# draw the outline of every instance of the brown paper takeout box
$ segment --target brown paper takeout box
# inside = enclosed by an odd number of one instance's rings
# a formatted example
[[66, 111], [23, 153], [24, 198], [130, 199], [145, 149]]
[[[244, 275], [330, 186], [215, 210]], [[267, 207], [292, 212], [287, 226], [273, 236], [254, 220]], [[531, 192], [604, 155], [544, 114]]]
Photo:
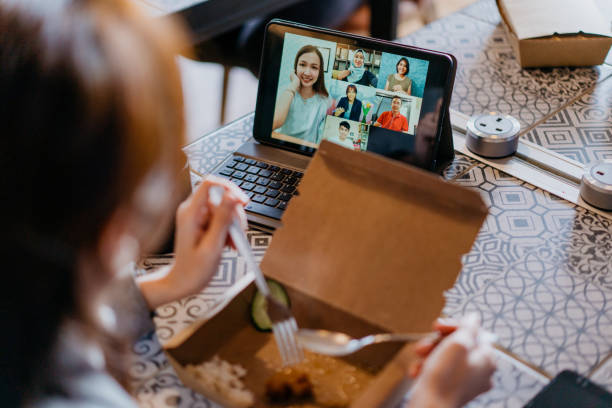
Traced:
[[612, 44], [612, 33], [596, 4], [591, 0], [496, 0], [503, 23], [521, 67], [589, 66], [603, 64]]
[[[488, 211], [478, 193], [444, 181], [438, 176], [368, 153], [354, 152], [324, 140], [309, 166], [300, 185], [300, 195], [293, 198], [262, 262], [263, 274], [282, 283], [288, 291], [292, 310], [300, 327], [340, 330], [356, 337], [379, 332], [414, 332], [430, 330], [432, 321], [439, 316], [444, 303], [443, 291], [452, 286], [461, 268], [461, 256], [469, 251]], [[187, 364], [198, 364], [216, 355], [234, 364], [239, 363], [249, 371], [244, 382], [256, 396], [256, 407], [268, 406], [264, 396], [264, 384], [272, 372], [262, 359], [281, 365], [272, 334], [255, 331], [250, 322], [249, 305], [255, 290], [252, 275], [247, 275], [234, 285], [211, 312], [212, 317], [194, 324], [167, 343], [165, 350], [183, 383], [226, 407], [231, 405], [212, 390], [206, 389], [183, 368]], [[345, 359], [350, 364], [366, 365], [378, 373], [371, 384], [351, 402], [351, 407], [387, 407], [396, 403], [405, 393], [410, 383], [405, 376], [412, 353], [411, 347], [388, 343], [369, 347]]]

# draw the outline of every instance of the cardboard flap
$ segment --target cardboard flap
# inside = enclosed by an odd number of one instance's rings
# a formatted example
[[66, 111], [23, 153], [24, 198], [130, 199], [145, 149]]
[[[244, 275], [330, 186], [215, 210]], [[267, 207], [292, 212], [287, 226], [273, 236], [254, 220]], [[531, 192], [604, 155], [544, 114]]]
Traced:
[[390, 331], [413, 331], [428, 330], [432, 322], [440, 313], [444, 303], [442, 292], [452, 286], [461, 268], [461, 256], [469, 251], [488, 211], [478, 193], [444, 181], [439, 176], [370, 153], [354, 152], [324, 140], [310, 165], [300, 185], [300, 195], [293, 198], [262, 262], [262, 270], [267, 275], [327, 303]]
[[511, 28], [520, 40], [524, 39], [550, 36], [556, 34], [576, 34], [580, 33], [607, 36], [612, 36], [611, 28], [604, 18], [602, 12], [593, 0], [508, 0], [497, 0], [502, 12]]

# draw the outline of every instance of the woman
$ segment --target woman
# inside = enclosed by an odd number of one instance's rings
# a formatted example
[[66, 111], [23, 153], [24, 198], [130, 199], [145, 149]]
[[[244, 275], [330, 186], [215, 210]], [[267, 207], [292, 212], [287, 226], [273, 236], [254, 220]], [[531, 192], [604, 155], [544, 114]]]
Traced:
[[290, 84], [280, 93], [274, 113], [273, 127], [278, 133], [297, 138], [310, 143], [318, 144], [322, 138], [324, 120], [330, 103], [329, 95], [324, 82], [323, 65], [323, 57], [318, 48], [312, 45], [305, 45], [297, 52], [294, 62], [294, 69], [290, 74]]
[[407, 75], [409, 72], [409, 62], [406, 58], [402, 57], [396, 65], [396, 73], [388, 75], [384, 90], [403, 93], [407, 95], [411, 95], [411, 89], [412, 81]]
[[340, 99], [333, 113], [336, 117], [343, 117], [343, 118], [355, 121], [359, 121], [362, 111], [362, 102], [356, 98], [357, 92], [357, 88], [354, 84], [349, 84], [346, 89], [346, 96], [341, 98]]
[[379, 79], [371, 72], [364, 67], [365, 52], [361, 49], [359, 49], [354, 52], [351, 64], [348, 70], [340, 71], [337, 76], [337, 79], [361, 85], [376, 87]]
[[[55, 2], [44, 0], [4, 0], [0, 5], [0, 97], [6, 102], [0, 110], [4, 138], [0, 138], [1, 185], [3, 212], [1, 256], [5, 266], [5, 290], [0, 299], [0, 314], [4, 327], [0, 376], [0, 399], [4, 406], [55, 407], [61, 406], [136, 407], [135, 403], [120, 384], [126, 377], [127, 359], [121, 356], [123, 340], [152, 328], [149, 311], [167, 302], [201, 291], [217, 270], [222, 250], [228, 241], [227, 227], [236, 216], [243, 217], [246, 199], [236, 187], [210, 177], [178, 208], [174, 263], [168, 269], [136, 280], [119, 272], [126, 263], [155, 248], [171, 214], [177, 174], [184, 164], [179, 148], [184, 131], [181, 87], [174, 57], [185, 38], [169, 20], [157, 20], [151, 25], [133, 7], [121, 0], [79, 0]], [[473, 353], [482, 351], [478, 345], [463, 344], [456, 333], [436, 347], [425, 363], [419, 381], [423, 402], [443, 400], [454, 403], [477, 394], [487, 386], [486, 364], [474, 365]], [[440, 395], [446, 362], [460, 368], [458, 386]], [[224, 189], [223, 201], [217, 206], [209, 205], [208, 192], [213, 185]], [[465, 325], [457, 333], [478, 330]], [[432, 348], [423, 344], [422, 356]], [[469, 376], [472, 384], [460, 379]]]
[[[171, 23], [161, 19], [150, 25], [130, 4], [118, 0], [88, 1], [6, 0], [0, 3], [0, 97], [11, 102], [0, 109], [4, 137], [0, 138], [0, 163], [11, 176], [2, 178], [3, 223], [1, 255], [5, 265], [16, 265], [10, 287], [0, 298], [0, 311], [5, 330], [0, 375], [0, 398], [3, 406], [116, 406], [134, 406], [132, 399], [108, 373], [125, 380], [127, 360], [121, 356], [128, 328], [151, 327], [149, 311], [160, 305], [201, 291], [216, 272], [221, 253], [227, 241], [227, 225], [235, 215], [245, 215], [241, 207], [248, 201], [238, 189], [218, 180], [209, 179], [177, 210], [176, 261], [169, 269], [135, 283], [131, 276], [118, 277], [120, 268], [155, 248], [166, 232], [171, 208], [176, 208], [176, 178], [184, 164], [180, 149], [184, 132], [183, 110], [180, 80], [174, 58], [186, 37]], [[207, 193], [211, 185], [220, 185], [225, 192], [221, 206], [208, 205]], [[136, 315], [129, 315], [127, 310], [115, 315], [108, 308], [120, 300], [134, 303]]]

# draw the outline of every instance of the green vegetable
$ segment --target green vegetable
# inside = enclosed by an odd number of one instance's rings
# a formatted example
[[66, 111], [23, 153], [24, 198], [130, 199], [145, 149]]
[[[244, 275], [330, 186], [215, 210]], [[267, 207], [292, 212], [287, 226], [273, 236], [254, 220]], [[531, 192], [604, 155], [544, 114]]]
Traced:
[[[251, 319], [256, 329], [260, 331], [271, 331], [272, 327], [272, 323], [267, 313], [267, 301], [264, 295], [258, 290], [255, 294], [251, 303]], [[276, 281], [267, 278], [267, 281], [270, 291], [271, 296], [278, 301], [288, 307], [290, 306], [290, 301], [287, 293], [283, 286]]]

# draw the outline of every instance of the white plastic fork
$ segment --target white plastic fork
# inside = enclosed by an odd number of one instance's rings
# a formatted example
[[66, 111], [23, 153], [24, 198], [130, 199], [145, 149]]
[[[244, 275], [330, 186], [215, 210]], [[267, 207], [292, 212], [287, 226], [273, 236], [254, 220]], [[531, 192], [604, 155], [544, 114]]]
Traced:
[[[245, 233], [241, 227], [238, 219], [235, 216], [233, 221], [229, 228], [229, 233], [235, 246], [238, 251], [245, 259], [247, 267], [255, 276], [255, 283], [260, 292], [266, 297], [267, 309], [268, 315], [272, 323], [272, 329], [275, 339], [284, 366], [297, 364], [302, 361], [304, 357], [302, 349], [297, 340], [296, 335], [298, 328], [297, 323], [289, 308], [272, 297], [270, 291], [269, 287], [253, 255], [252, 250]], [[214, 205], [219, 205], [222, 199], [223, 191], [221, 187], [212, 186], [209, 190], [209, 200]]]

